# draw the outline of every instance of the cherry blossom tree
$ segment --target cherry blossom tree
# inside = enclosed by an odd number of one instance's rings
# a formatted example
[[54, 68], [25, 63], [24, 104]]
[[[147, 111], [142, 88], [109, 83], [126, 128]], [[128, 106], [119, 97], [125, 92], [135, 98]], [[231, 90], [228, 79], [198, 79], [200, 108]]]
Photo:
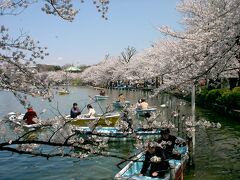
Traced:
[[183, 54], [179, 54], [179, 58], [184, 58], [184, 62], [192, 65], [191, 72], [187, 71], [191, 76], [192, 79], [198, 79], [199, 77], [206, 76], [209, 78], [217, 78], [222, 72], [231, 72], [235, 71], [235, 75], [239, 70], [239, 63], [237, 58], [239, 53], [239, 18], [240, 14], [239, 9], [239, 1], [227, 1], [223, 0], [211, 1], [197, 1], [183, 0], [176, 8], [184, 14], [183, 22], [186, 28], [184, 32], [177, 32], [167, 27], [163, 27], [159, 30], [165, 34], [179, 40], [181, 45], [180, 48]]
[[[0, 121], [1, 136], [0, 145], [0, 151], [9, 151], [24, 154], [29, 154], [46, 157], [61, 156], [77, 157], [81, 158], [85, 157], [89, 154], [97, 154], [108, 155], [106, 151], [102, 151], [106, 144], [104, 140], [101, 141], [97, 138], [88, 139], [78, 138], [75, 132], [70, 131], [68, 121], [63, 115], [50, 119], [49, 118], [50, 128], [48, 128], [49, 124], [43, 124], [46, 122], [41, 122], [43, 126], [47, 126], [46, 132], [42, 133], [38, 133], [36, 129], [32, 130], [26, 132], [23, 126], [16, 126], [13, 131], [8, 129], [8, 123], [3, 120]], [[50, 90], [51, 84], [51, 75], [43, 74], [38, 73], [34, 68], [36, 60], [41, 59], [48, 55], [46, 47], [41, 47], [39, 42], [34, 40], [29, 36], [21, 31], [19, 36], [10, 35], [8, 29], [3, 25], [0, 26], [0, 34], [1, 38], [0, 43], [0, 73], [1, 77], [0, 82], [0, 88], [12, 91], [24, 106], [25, 104], [25, 94], [34, 95], [32, 96], [39, 95], [48, 98], [53, 97]], [[39, 1], [31, 0], [12, 0], [14, 1], [4, 0], [0, 2], [0, 12], [2, 17], [8, 15], [17, 15], [23, 11], [29, 6], [34, 3], [43, 3], [42, 11], [48, 14], [58, 16], [68, 21], [73, 21], [78, 11], [71, 0], [62, 0], [58, 1], [52, 0]], [[109, 1], [107, 0], [92, 0], [93, 3], [102, 17], [107, 20], [108, 5]], [[80, 149], [81, 153], [75, 153], [74, 149]], [[94, 126], [92, 129], [92, 134], [94, 134]], [[58, 73], [58, 78], [62, 74]]]
[[109, 56], [106, 58], [98, 64], [94, 66], [92, 66], [86, 69], [80, 76], [82, 80], [86, 82], [90, 82], [94, 84], [95, 85], [106, 85], [107, 83], [108, 82], [117, 79], [116, 76], [117, 76], [116, 73], [117, 72], [121, 69], [122, 64], [118, 60], [118, 58]]
[[[225, 0], [219, 0], [215, 1], [211, 0], [206, 1], [204, 0], [195, 1], [189, 0], [184, 0], [178, 4], [177, 8], [183, 15], [182, 23], [185, 28], [183, 32], [177, 32], [166, 26], [159, 28], [160, 32], [170, 37], [169, 39], [164, 41], [159, 41], [151, 48], [138, 60], [128, 62], [128, 67], [121, 67], [113, 74], [122, 74], [123, 71], [126, 79], [128, 77], [140, 79], [139, 78], [145, 79], [145, 76], [151, 78], [155, 76], [163, 76], [165, 81], [169, 82], [170, 88], [173, 84], [176, 87], [185, 85], [187, 88], [190, 82], [196, 81], [200, 78], [210, 78], [215, 79], [222, 75], [238, 76], [239, 72], [239, 2], [236, 0], [230, 2]], [[122, 59], [127, 59], [127, 52], [120, 55], [124, 55]]]
[[[19, 92], [28, 94], [45, 96], [50, 94], [48, 90], [50, 83], [42, 81], [36, 73], [31, 67], [35, 66], [35, 61], [39, 59], [44, 59], [44, 57], [48, 55], [46, 47], [41, 47], [38, 41], [33, 40], [30, 36], [22, 32], [17, 36], [12, 36], [4, 25], [1, 25], [0, 34], [1, 38], [0, 43], [1, 52], [0, 50], [0, 65], [1, 63], [0, 71], [1, 75], [0, 86], [1, 89], [7, 89], [13, 91], [14, 93]], [[76, 4], [74, 4], [72, 0], [58, 0], [60, 1], [52, 0], [37, 1], [35, 0], [4, 0], [0, 2], [0, 15], [3, 17], [9, 15], [17, 15], [23, 12], [23, 11], [34, 3], [42, 4], [42, 11], [48, 14], [58, 16], [63, 19], [69, 21], [73, 21], [75, 16], [79, 11]], [[109, 2], [108, 0], [92, 0], [93, 4], [104, 19], [107, 19], [108, 6]], [[85, 1], [81, 0], [79, 5]]]
[[127, 46], [129, 47], [125, 48], [125, 50], [121, 52], [121, 57], [119, 57], [119, 60], [124, 64], [128, 64], [129, 63], [131, 59], [136, 53], [137, 52], [135, 48], [133, 47]]
[[[42, 1], [36, 0], [3, 0], [0, 4], [0, 9], [1, 15], [17, 15], [33, 4], [36, 3], [41, 3], [43, 7], [42, 8], [41, 10], [47, 14], [58, 16], [65, 20], [69, 21], [73, 21], [76, 15], [78, 14], [79, 10], [77, 6], [78, 5], [80, 5], [80, 3], [84, 3], [84, 0], [80, 0], [78, 4], [75, 4], [73, 0], [46, 0]], [[107, 15], [109, 7], [108, 8], [109, 2], [109, 0], [92, 0], [93, 4], [96, 8], [99, 13], [101, 13], [102, 18], [106, 19], [107, 21]]]
[[1, 38], [0, 42], [1, 46], [0, 57], [0, 65], [1, 63], [0, 72], [1, 72], [0, 87], [2, 89], [7, 89], [12, 91], [16, 93], [17, 92], [28, 93], [26, 94], [36, 95], [36, 94], [44, 96], [49, 93], [48, 88], [48, 84], [44, 81], [38, 76], [36, 71], [33, 67], [36, 59], [42, 59], [49, 54], [46, 51], [47, 47], [39, 47], [39, 42], [35, 41], [25, 34], [21, 34], [21, 35], [15, 38], [11, 37], [6, 28], [2, 24], [0, 32]]
[[[183, 0], [176, 8], [184, 14], [183, 23], [185, 28], [183, 32], [177, 32], [168, 27], [161, 27], [159, 31], [168, 36], [168, 39], [156, 41], [153, 47], [147, 49], [143, 52], [136, 54], [135, 49], [128, 48], [126, 52], [121, 54], [124, 61], [120, 61], [118, 57], [107, 57], [97, 65], [87, 68], [81, 75], [82, 79], [95, 85], [105, 85], [110, 81], [130, 79], [135, 80], [148, 79], [156, 77], [162, 77], [164, 82], [155, 92], [177, 88], [189, 88], [193, 82], [203, 77], [212, 78], [217, 78], [221, 73], [235, 72], [239, 72], [239, 55], [240, 51], [239, 46], [240, 12], [239, 8], [240, 2], [236, 0], [229, 1], [225, 0]], [[92, 139], [77, 138], [76, 132], [69, 131], [72, 129], [64, 115], [51, 120], [53, 122], [51, 128], [48, 128], [48, 133], [40, 134], [37, 138], [29, 136], [35, 133], [35, 129], [33, 132], [23, 132], [21, 128], [16, 128], [14, 134], [10, 136], [6, 136], [7, 128], [0, 125], [2, 135], [1, 136], [0, 150], [6, 150], [19, 153], [38, 155], [47, 157], [56, 156], [65, 156], [82, 158], [90, 154], [110, 155], [104, 149], [107, 145], [103, 139], [99, 139], [95, 137]], [[41, 95], [48, 94], [49, 82], [43, 82], [45, 75], [34, 74], [26, 65], [33, 65], [36, 58], [42, 59], [47, 55], [46, 48], [40, 47], [38, 42], [34, 41], [25, 34], [21, 34], [17, 37], [13, 38], [8, 33], [7, 29], [3, 25], [0, 32], [1, 36], [0, 46], [1, 80], [0, 88], [31, 94], [37, 93]], [[71, 0], [62, 1], [46, 0], [42, 9], [45, 13], [59, 16], [67, 21], [72, 21], [78, 12], [73, 4]], [[39, 1], [12, 1], [4, 0], [0, 6], [1, 15], [14, 14], [19, 13], [33, 3], [37, 3]], [[104, 19], [107, 19], [106, 14], [108, 10], [108, 0], [92, 1]], [[150, 127], [158, 124], [153, 119], [159, 116], [152, 116]], [[50, 151], [45, 152], [47, 146], [51, 146]], [[149, 121], [142, 125], [149, 127]], [[95, 134], [95, 128], [93, 127], [91, 133]], [[80, 149], [80, 153], [76, 153], [75, 149]], [[125, 128], [125, 123], [119, 126]], [[16, 74], [20, 77], [16, 79]], [[51, 151], [53, 147], [55, 151]]]

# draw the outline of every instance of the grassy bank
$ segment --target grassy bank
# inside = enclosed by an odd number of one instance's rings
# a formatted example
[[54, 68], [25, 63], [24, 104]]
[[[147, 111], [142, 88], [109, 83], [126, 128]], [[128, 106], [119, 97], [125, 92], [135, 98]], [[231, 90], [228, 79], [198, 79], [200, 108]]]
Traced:
[[[213, 110], [222, 114], [230, 117], [239, 121], [240, 121], [240, 87], [235, 87], [235, 88], [231, 90], [227, 89], [216, 89], [208, 90], [207, 88], [203, 88], [199, 91], [196, 94], [196, 104], [201, 107]], [[180, 98], [182, 98], [188, 101], [191, 101], [191, 94], [182, 96], [184, 95], [178, 93], [174, 93], [174, 95]]]

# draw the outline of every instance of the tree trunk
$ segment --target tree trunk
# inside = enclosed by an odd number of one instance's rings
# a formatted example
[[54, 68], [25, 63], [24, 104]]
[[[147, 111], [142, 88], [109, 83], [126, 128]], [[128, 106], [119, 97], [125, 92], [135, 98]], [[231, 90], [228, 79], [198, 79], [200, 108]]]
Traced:
[[159, 77], [156, 77], [155, 82], [155, 87], [158, 88], [159, 86]]
[[229, 80], [230, 90], [231, 90], [235, 87], [236, 87], [238, 80], [238, 78], [229, 78]]
[[238, 82], [237, 86], [240, 86], [240, 69], [238, 72]]

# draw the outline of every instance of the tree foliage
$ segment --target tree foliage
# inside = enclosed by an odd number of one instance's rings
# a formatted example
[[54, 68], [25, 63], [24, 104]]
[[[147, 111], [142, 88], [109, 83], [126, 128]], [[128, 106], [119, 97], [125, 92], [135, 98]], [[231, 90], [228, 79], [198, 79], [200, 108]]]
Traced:
[[[1, 63], [0, 71], [1, 75], [0, 84], [0, 89], [6, 89], [14, 92], [17, 98], [19, 98], [20, 102], [24, 103], [22, 95], [17, 93], [20, 92], [26, 94], [30, 94], [34, 96], [39, 95], [49, 99], [50, 100], [53, 96], [50, 90], [51, 82], [47, 81], [40, 76], [37, 72], [36, 68], [36, 60], [43, 59], [48, 55], [47, 48], [40, 46], [40, 42], [35, 40], [25, 33], [23, 32], [19, 32], [19, 35], [13, 35], [9, 34], [8, 28], [1, 24], [0, 31], [0, 65]], [[73, 21], [78, 12], [77, 7], [72, 0], [58, 0], [60, 1], [52, 0], [37, 1], [35, 0], [4, 0], [0, 2], [0, 15], [3, 17], [9, 15], [17, 15], [23, 12], [27, 8], [33, 4], [38, 3], [42, 5], [42, 11], [48, 14], [58, 16], [63, 19], [69, 21]], [[97, 10], [101, 14], [104, 19], [107, 19], [108, 6], [109, 2], [108, 0], [93, 0], [93, 5], [96, 6]], [[85, 2], [82, 0], [81, 3]]]
[[121, 54], [120, 61], [124, 64], [128, 64], [133, 56], [136, 54], [136, 49], [133, 47], [129, 47], [129, 45], [126, 49], [125, 47], [125, 51], [122, 51]]
[[190, 0], [183, 0], [177, 6], [177, 10], [181, 12], [183, 16], [182, 21], [185, 29], [181, 32], [177, 32], [166, 26], [159, 27], [160, 32], [168, 37], [164, 40], [159, 40], [150, 48], [134, 56], [130, 62], [128, 62], [128, 67], [119, 66], [112, 76], [115, 77], [115, 74], [122, 74], [124, 71], [124, 76], [119, 76], [122, 80], [131, 79], [149, 79], [153, 77], [164, 77], [164, 85], [159, 88], [156, 92], [166, 89], [178, 88], [181, 87], [188, 88], [193, 82], [202, 78], [208, 78], [215, 79], [220, 76], [229, 77], [238, 77], [240, 68], [239, 59], [240, 48], [239, 47], [239, 19], [240, 14], [239, 7], [239, 1], [235, 0], [231, 1], [223, 0], [206, 0], [200, 0], [196, 1]]
[[[239, 42], [240, 32], [240, 4], [239, 0], [183, 0], [176, 8], [183, 13], [182, 22], [185, 28], [183, 32], [177, 32], [168, 27], [163, 27], [159, 28], [160, 32], [167, 36], [166, 39], [157, 41], [152, 47], [137, 54], [135, 48], [129, 47], [121, 54], [121, 58], [108, 56], [98, 64], [88, 68], [82, 73], [81, 78], [85, 81], [96, 85], [101, 84], [106, 84], [110, 81], [125, 80], [137, 80], [148, 79], [161, 76], [164, 80], [164, 84], [157, 89], [156, 93], [163, 90], [177, 88], [188, 88], [194, 82], [200, 78], [204, 77], [209, 78], [216, 78], [224, 73], [233, 75], [239, 72], [240, 66], [239, 62], [240, 46]], [[1, 75], [0, 84], [0, 88], [13, 91], [15, 95], [21, 99], [21, 95], [16, 92], [20, 92], [33, 95], [41, 95], [47, 98], [51, 98], [52, 94], [50, 90], [51, 82], [51, 78], [55, 79], [64, 76], [64, 72], [52, 73], [52, 76], [45, 73], [40, 74], [35, 72], [31, 67], [34, 66], [37, 59], [43, 59], [48, 55], [47, 48], [40, 46], [38, 41], [34, 40], [26, 34], [22, 33], [15, 37], [9, 34], [6, 27], [2, 25], [0, 31], [1, 40], [0, 41], [0, 71]], [[81, 158], [85, 157], [90, 154], [110, 155], [105, 150], [107, 143], [101, 138], [95, 136], [91, 139], [85, 139], [78, 136], [64, 116], [58, 117], [51, 119], [51, 127], [47, 128], [47, 132], [37, 132], [36, 130], [25, 132], [22, 127], [15, 127], [13, 134], [7, 134], [8, 131], [5, 125], [1, 124], [1, 136], [0, 150], [6, 150], [19, 153], [37, 155], [46, 157], [59, 156], [65, 156]], [[17, 15], [33, 3], [43, 3], [42, 9], [45, 13], [58, 16], [68, 21], [73, 21], [78, 11], [72, 0], [46, 0], [42, 1], [28, 0], [3, 0], [0, 4], [1, 15]], [[93, 3], [104, 19], [107, 19], [106, 14], [108, 11], [108, 0], [93, 0]], [[157, 115], [147, 120], [141, 125], [145, 128], [152, 128], [160, 125], [172, 126], [166, 123], [160, 124], [156, 121]], [[126, 122], [122, 122], [118, 127], [119, 129], [126, 130]], [[136, 147], [143, 147], [141, 143], [136, 143]], [[91, 133], [95, 133], [95, 129], [96, 123], [93, 127]], [[190, 118], [186, 119], [191, 126]]]

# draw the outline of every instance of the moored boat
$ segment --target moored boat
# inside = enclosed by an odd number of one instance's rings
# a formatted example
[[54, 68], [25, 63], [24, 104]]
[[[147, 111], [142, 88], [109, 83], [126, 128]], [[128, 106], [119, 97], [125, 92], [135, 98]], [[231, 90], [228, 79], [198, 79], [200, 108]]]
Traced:
[[97, 121], [97, 125], [106, 126], [114, 126], [117, 121], [119, 120], [120, 116], [120, 114], [118, 113], [109, 113], [105, 114], [98, 114], [94, 117], [86, 117], [85, 115], [81, 115], [76, 118], [72, 119], [71, 123], [72, 125], [81, 126], [88, 126], [88, 124], [95, 121], [96, 123]]
[[143, 163], [145, 157], [143, 152], [140, 153], [136, 155], [136, 157], [131, 161], [119, 172], [115, 175], [115, 180], [130, 180], [128, 179], [135, 180], [171, 180], [169, 179], [177, 180], [181, 179], [183, 176], [183, 172], [188, 160], [188, 148], [185, 144], [185, 146], [181, 146], [175, 147], [177, 151], [181, 154], [181, 158], [180, 160], [174, 159], [170, 159], [169, 162], [169, 168], [165, 174], [164, 177], [160, 178], [160, 177], [141, 176], [140, 173]]

